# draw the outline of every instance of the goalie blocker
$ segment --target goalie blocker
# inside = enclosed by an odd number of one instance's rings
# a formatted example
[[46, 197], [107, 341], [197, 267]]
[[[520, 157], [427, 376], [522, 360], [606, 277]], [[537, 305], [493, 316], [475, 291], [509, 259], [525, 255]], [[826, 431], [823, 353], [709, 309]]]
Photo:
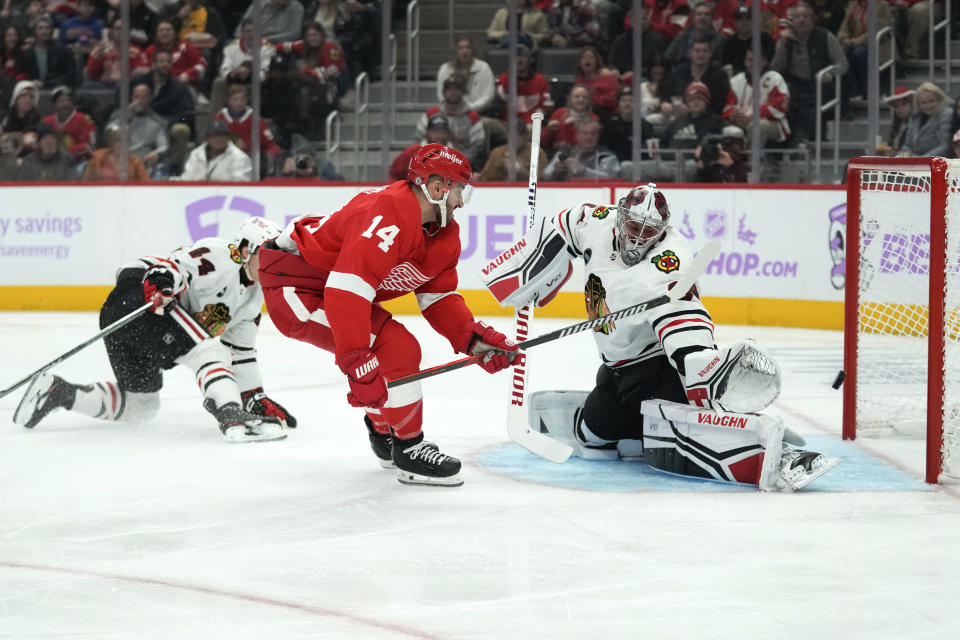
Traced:
[[654, 469], [678, 475], [708, 480], [753, 485], [762, 491], [795, 491], [803, 488], [838, 465], [842, 460], [799, 448], [805, 445], [803, 438], [785, 427], [779, 416], [751, 413], [722, 413], [689, 405], [654, 399], [642, 402], [641, 415], [632, 437], [613, 441], [602, 441], [592, 434], [584, 421], [583, 408], [589, 394], [585, 391], [541, 391], [532, 395], [530, 406], [530, 424], [556, 438], [571, 443], [580, 458], [596, 460], [614, 460], [618, 458], [641, 458]]

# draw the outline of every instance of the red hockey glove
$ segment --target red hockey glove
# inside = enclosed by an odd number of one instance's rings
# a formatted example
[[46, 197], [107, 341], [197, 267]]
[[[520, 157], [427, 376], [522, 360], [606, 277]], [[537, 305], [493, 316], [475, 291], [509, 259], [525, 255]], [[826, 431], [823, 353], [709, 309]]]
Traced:
[[145, 301], [153, 303], [153, 312], [162, 315], [166, 306], [173, 301], [173, 297], [175, 281], [173, 272], [165, 266], [155, 266], [148, 269], [144, 275], [143, 284]]
[[246, 391], [241, 394], [244, 410], [250, 413], [257, 415], [275, 417], [288, 428], [295, 428], [297, 425], [297, 421], [284, 407], [267, 396], [261, 386], [256, 388]]
[[378, 358], [368, 349], [359, 349], [345, 354], [336, 362], [348, 378], [350, 390], [347, 396], [348, 401], [352, 406], [378, 408], [383, 406], [387, 398], [387, 389], [385, 380], [381, 373]]
[[475, 322], [468, 326], [468, 330], [472, 333], [467, 348], [467, 353], [471, 355], [483, 354], [483, 358], [478, 364], [491, 374], [511, 366], [517, 357], [524, 357], [519, 352], [517, 344], [501, 333], [482, 322]]

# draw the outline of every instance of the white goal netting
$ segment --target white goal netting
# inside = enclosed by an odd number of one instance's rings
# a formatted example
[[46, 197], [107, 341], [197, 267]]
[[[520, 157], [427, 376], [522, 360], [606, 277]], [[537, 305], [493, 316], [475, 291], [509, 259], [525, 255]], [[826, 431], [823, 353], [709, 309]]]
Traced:
[[[960, 162], [949, 162], [946, 175], [946, 210], [933, 213], [944, 217], [947, 234], [931, 233], [931, 171], [920, 167], [915, 171], [895, 171], [879, 168], [862, 171], [860, 183], [860, 238], [848, 238], [848, 242], [859, 242], [859, 283], [856, 382], [856, 430], [860, 433], [883, 429], [911, 435], [922, 435], [927, 429], [928, 345], [931, 329], [943, 338], [942, 355], [936, 354], [933, 360], [943, 373], [943, 383], [936, 396], [942, 399], [944, 471], [960, 472], [960, 387], [960, 199]], [[943, 313], [930, 317], [929, 292], [930, 277], [943, 279]], [[946, 263], [932, 264], [931, 243], [942, 243], [946, 250]]]

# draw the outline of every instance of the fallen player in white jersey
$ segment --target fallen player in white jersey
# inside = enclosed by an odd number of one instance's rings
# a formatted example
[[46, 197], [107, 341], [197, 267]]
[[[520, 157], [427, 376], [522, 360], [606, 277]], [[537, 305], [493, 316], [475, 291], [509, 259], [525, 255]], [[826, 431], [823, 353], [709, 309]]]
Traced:
[[47, 372], [32, 381], [14, 414], [14, 422], [31, 429], [55, 409], [62, 408], [96, 418], [141, 423], [151, 420], [160, 407], [159, 392], [163, 383], [162, 372], [180, 363], [193, 370], [204, 398], [203, 407], [215, 416], [226, 439], [237, 442], [275, 440], [287, 437], [282, 426], [296, 427], [296, 419], [264, 393], [254, 346], [264, 298], [257, 277], [258, 250], [263, 243], [282, 232], [278, 226], [261, 218], [250, 218], [241, 226], [234, 244], [219, 238], [202, 239], [190, 247], [178, 249], [166, 257], [146, 256], [117, 270], [117, 282], [100, 311], [100, 327], [104, 327], [151, 301], [155, 307], [103, 339], [116, 380], [77, 385]]
[[[531, 396], [531, 425], [543, 427], [554, 436], [572, 438], [576, 453], [583, 458], [615, 459], [619, 456], [641, 456], [654, 468], [686, 476], [757, 485], [762, 491], [801, 489], [842, 461], [799, 448], [804, 440], [786, 429], [778, 416], [757, 414], [775, 400], [781, 389], [780, 369], [772, 357], [756, 342], [747, 339], [719, 349], [714, 343], [714, 323], [694, 286], [683, 298], [595, 328], [594, 335], [602, 362], [593, 391], [543, 391]], [[571, 273], [571, 258], [582, 259], [585, 266], [585, 299], [588, 317], [593, 319], [660, 296], [674, 285], [694, 256], [685, 238], [669, 224], [670, 214], [665, 195], [652, 184], [635, 188], [616, 205], [579, 204], [544, 222], [482, 271], [481, 278], [503, 306], [519, 306], [533, 302], [541, 306], [553, 298]]]

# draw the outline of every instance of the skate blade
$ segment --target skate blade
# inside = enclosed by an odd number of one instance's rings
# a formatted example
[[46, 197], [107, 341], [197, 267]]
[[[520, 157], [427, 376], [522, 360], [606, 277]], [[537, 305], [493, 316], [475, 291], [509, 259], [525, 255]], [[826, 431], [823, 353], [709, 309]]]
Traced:
[[463, 480], [458, 473], [452, 476], [441, 478], [439, 477], [425, 476], [402, 471], [398, 471], [397, 478], [401, 484], [410, 485], [436, 486], [455, 487], [463, 485]]
[[386, 469], [396, 469], [395, 465], [392, 460], [386, 460], [378, 458], [378, 462], [381, 468]]
[[799, 481], [793, 484], [792, 489], [794, 492], [802, 489], [840, 464], [844, 460], [841, 458], [826, 458], [824, 462], [815, 470]]
[[18, 425], [27, 428], [32, 428], [36, 425], [28, 425], [29, 419], [33, 414], [41, 393], [52, 384], [53, 377], [49, 374], [42, 374], [33, 379], [21, 399], [13, 415], [13, 422]]
[[282, 440], [287, 438], [287, 434], [280, 430], [257, 434], [248, 434], [243, 426], [229, 427], [224, 434], [228, 442], [233, 443], [239, 443], [262, 442]]

